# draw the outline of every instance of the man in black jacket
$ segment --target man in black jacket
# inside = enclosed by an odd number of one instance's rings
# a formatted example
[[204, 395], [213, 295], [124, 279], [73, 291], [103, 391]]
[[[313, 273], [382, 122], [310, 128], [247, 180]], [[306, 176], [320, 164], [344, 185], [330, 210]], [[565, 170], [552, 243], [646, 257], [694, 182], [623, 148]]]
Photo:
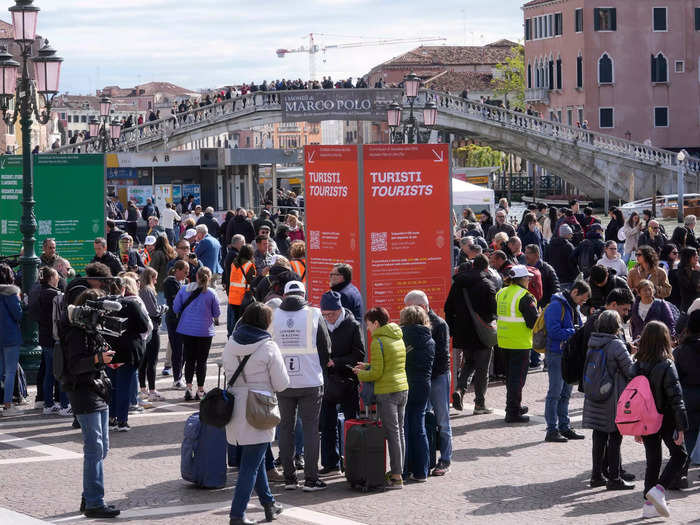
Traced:
[[462, 410], [462, 399], [473, 377], [475, 393], [475, 403], [474, 414], [487, 414], [493, 412], [484, 404], [488, 383], [488, 373], [492, 349], [481, 342], [476, 335], [473, 318], [465, 301], [465, 294], [468, 294], [473, 310], [486, 323], [492, 322], [496, 317], [495, 286], [487, 274], [488, 259], [481, 254], [474, 259], [472, 269], [455, 275], [445, 305], [446, 320], [453, 338], [454, 355], [453, 366], [457, 386], [453, 396], [453, 407], [458, 410]]
[[648, 220], [648, 225], [644, 232], [641, 233], [639, 239], [638, 246], [642, 246], [646, 245], [651, 246], [659, 255], [664, 245], [669, 241], [661, 230], [661, 227], [657, 220]]
[[106, 220], [106, 236], [108, 251], [112, 253], [116, 256], [119, 256], [119, 240], [124, 233], [123, 231], [118, 228], [113, 220]]
[[229, 243], [234, 235], [239, 234], [245, 236], [245, 242], [249, 244], [252, 243], [256, 235], [256, 231], [251, 222], [247, 217], [246, 210], [242, 208], [238, 208], [235, 215], [227, 224], [225, 239], [225, 244]]
[[95, 256], [91, 261], [92, 263], [97, 262], [104, 264], [110, 269], [112, 276], [116, 277], [119, 273], [123, 271], [123, 268], [118, 258], [111, 252], [107, 251], [107, 240], [101, 237], [95, 238], [94, 245]]
[[214, 211], [213, 207], [207, 207], [203, 215], [198, 220], [196, 225], [203, 224], [207, 226], [209, 234], [216, 238], [220, 237], [219, 236], [219, 225], [218, 221], [214, 216]]
[[450, 399], [450, 355], [449, 344], [450, 334], [448, 324], [430, 308], [427, 295], [422, 290], [412, 290], [404, 297], [404, 305], [409, 306], [418, 306], [427, 312], [431, 325], [431, 335], [435, 343], [435, 352], [431, 377], [431, 386], [429, 398], [433, 409], [440, 434], [439, 442], [437, 447], [440, 451], [440, 458], [432, 472], [432, 476], [442, 476], [450, 471], [452, 448], [452, 435], [449, 417]]
[[576, 279], [578, 272], [578, 267], [576, 261], [572, 256], [574, 251], [574, 247], [570, 240], [573, 236], [573, 232], [569, 225], [563, 223], [559, 228], [558, 237], [553, 237], [550, 243], [548, 251], [548, 261], [554, 269], [558, 277], [561, 290], [568, 290]]
[[600, 265], [596, 265], [591, 270], [589, 281], [591, 289], [591, 295], [588, 301], [581, 307], [582, 313], [587, 316], [592, 315], [595, 310], [600, 310], [605, 309], [606, 299], [608, 295], [613, 289], [620, 288], [629, 289], [626, 280], [616, 275], [616, 270]]
[[[350, 310], [342, 307], [340, 293], [332, 291], [324, 293], [321, 299], [321, 311], [330, 334], [331, 344], [330, 358], [326, 367], [326, 395], [331, 393], [331, 388], [345, 392], [339, 404], [335, 399], [328, 400], [325, 396], [322, 402], [320, 419], [321, 437], [321, 464], [323, 468], [319, 472], [320, 476], [340, 472], [340, 454], [338, 444], [339, 440], [338, 417], [337, 404], [341, 405], [342, 411], [346, 420], [357, 418], [359, 410], [358, 380], [351, 369], [359, 362], [364, 362], [366, 354], [361, 332], [360, 324], [355, 318]], [[336, 383], [331, 387], [330, 382]]]
[[695, 215], [687, 215], [684, 219], [684, 226], [680, 226], [676, 227], [671, 238], [671, 242], [675, 244], [679, 250], [682, 248], [687, 247], [700, 248], [694, 232], [697, 220]]

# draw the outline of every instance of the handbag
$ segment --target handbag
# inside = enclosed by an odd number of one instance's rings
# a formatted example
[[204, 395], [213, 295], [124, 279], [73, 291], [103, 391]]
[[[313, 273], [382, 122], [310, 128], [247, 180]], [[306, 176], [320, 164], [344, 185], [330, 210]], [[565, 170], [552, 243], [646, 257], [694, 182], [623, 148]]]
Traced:
[[277, 398], [274, 394], [253, 390], [248, 390], [246, 405], [246, 421], [253, 427], [259, 430], [268, 430], [277, 426], [281, 422], [281, 417]]
[[324, 400], [332, 404], [338, 404], [351, 399], [352, 393], [352, 389], [356, 387], [356, 383], [351, 378], [335, 374], [329, 374], [324, 389]]
[[497, 327], [496, 322], [486, 323], [481, 317], [481, 316], [474, 311], [469, 295], [466, 289], [462, 290], [466, 305], [472, 317], [473, 323], [477, 336], [481, 343], [490, 348], [496, 346], [497, 342]]
[[[209, 391], [200, 402], [200, 420], [204, 423], [219, 428], [225, 427], [230, 421], [233, 413], [234, 405], [234, 396], [230, 393], [218, 386]], [[244, 358], [227, 384], [227, 388], [231, 388], [242, 371], [250, 356], [250, 354]]]

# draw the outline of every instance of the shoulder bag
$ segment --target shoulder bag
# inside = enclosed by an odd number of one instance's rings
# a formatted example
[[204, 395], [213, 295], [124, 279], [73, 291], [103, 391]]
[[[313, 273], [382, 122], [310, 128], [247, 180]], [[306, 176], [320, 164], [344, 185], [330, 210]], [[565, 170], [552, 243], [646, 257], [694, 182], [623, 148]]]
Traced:
[[[230, 421], [233, 414], [234, 404], [234, 396], [230, 393], [218, 386], [209, 391], [200, 402], [200, 420], [204, 423], [219, 428], [225, 427]], [[239, 376], [250, 357], [250, 354], [244, 358], [227, 384], [227, 388], [231, 388]]]
[[468, 293], [466, 289], [462, 289], [464, 299], [473, 321], [473, 323], [477, 336], [481, 343], [488, 347], [494, 347], [497, 343], [497, 331], [496, 322], [486, 323], [478, 313], [474, 310]]
[[248, 392], [246, 406], [246, 421], [253, 427], [259, 430], [268, 430], [277, 426], [281, 422], [281, 417], [277, 398], [275, 394], [259, 391], [249, 389]]
[[180, 312], [176, 314], [176, 318], [178, 322], [187, 307], [201, 294], [204, 289], [200, 287], [190, 294], [188, 298], [184, 303]]

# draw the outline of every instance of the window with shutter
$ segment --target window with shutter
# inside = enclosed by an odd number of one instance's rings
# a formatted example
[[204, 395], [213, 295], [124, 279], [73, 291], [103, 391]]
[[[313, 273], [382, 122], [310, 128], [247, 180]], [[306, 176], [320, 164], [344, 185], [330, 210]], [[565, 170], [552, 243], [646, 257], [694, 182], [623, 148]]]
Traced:
[[662, 53], [657, 54], [656, 56], [652, 55], [651, 58], [651, 81], [657, 83], [668, 82], [668, 61]]
[[554, 85], [554, 62], [553, 60], [549, 60], [548, 65], [548, 89], [552, 89]]
[[594, 8], [594, 31], [616, 31], [616, 8]]
[[598, 76], [599, 84], [609, 84], [613, 83], [613, 65], [612, 60], [607, 53], [604, 53], [599, 60], [598, 65]]
[[530, 64], [528, 64], [527, 69], [527, 85], [528, 89], [532, 88], [532, 68]]
[[583, 61], [582, 56], [578, 56], [577, 59], [577, 72], [576, 70], [577, 78], [577, 82], [576, 87], [579, 88], [583, 88]]
[[582, 32], [583, 30], [583, 9], [580, 8], [575, 10], [575, 31], [578, 32]]
[[695, 29], [696, 31], [700, 31], [700, 8], [695, 7], [694, 11], [695, 25]]
[[654, 127], [669, 127], [668, 111], [668, 107], [654, 107]]
[[563, 34], [563, 20], [562, 13], [556, 13], [555, 16], [554, 20], [555, 30], [555, 36], [558, 36]]
[[653, 31], [667, 31], [667, 9], [664, 7], [656, 8], [656, 6], [653, 10]]
[[531, 19], [526, 19], [525, 22], [525, 40], [527, 41], [531, 40]]
[[606, 128], [614, 128], [614, 108], [599, 108], [599, 126], [601, 129]]
[[556, 89], [562, 89], [562, 59], [558, 57], [556, 64]]

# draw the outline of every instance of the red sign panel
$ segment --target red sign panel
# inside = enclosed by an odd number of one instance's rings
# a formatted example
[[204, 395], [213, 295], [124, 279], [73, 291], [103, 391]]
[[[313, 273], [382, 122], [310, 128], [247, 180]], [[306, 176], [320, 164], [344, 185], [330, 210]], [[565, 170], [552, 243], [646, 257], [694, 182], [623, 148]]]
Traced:
[[329, 289], [329, 275], [333, 265], [339, 262], [350, 264], [359, 275], [360, 258], [359, 254], [358, 183], [358, 163], [357, 146], [332, 146], [313, 145], [304, 147], [305, 161], [305, 194], [307, 249], [307, 283], [309, 301], [319, 307], [321, 295]]
[[420, 145], [363, 145], [364, 194], [366, 257], [367, 307], [385, 307], [394, 321], [398, 319], [405, 294], [412, 289], [422, 289], [428, 296], [431, 306], [439, 315], [444, 317], [443, 307], [451, 282], [450, 183], [449, 152], [446, 144], [424, 144]]

